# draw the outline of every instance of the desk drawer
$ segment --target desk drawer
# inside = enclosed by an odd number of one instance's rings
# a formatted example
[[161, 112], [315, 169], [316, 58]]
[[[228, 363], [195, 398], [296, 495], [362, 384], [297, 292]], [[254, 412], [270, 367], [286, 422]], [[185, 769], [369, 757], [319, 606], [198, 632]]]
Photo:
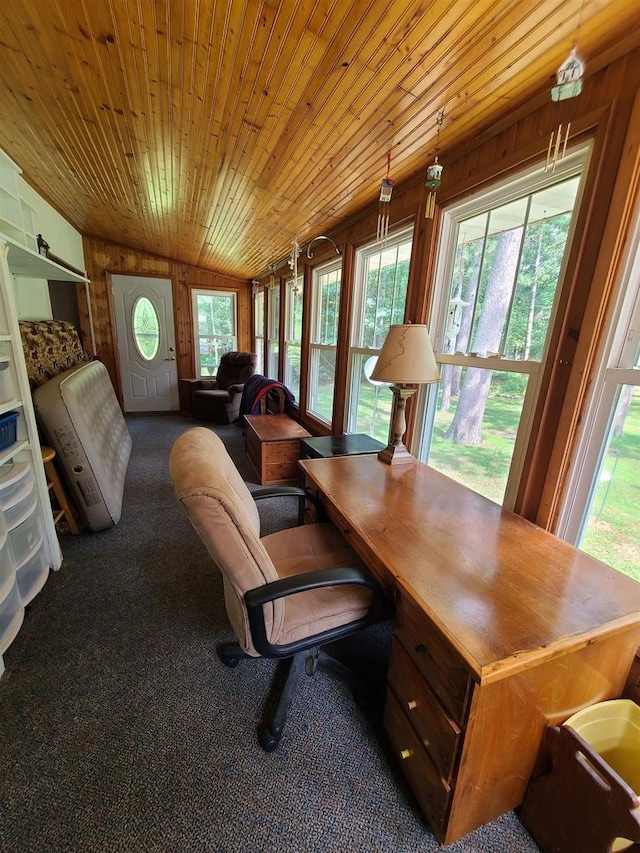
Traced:
[[388, 690], [384, 713], [384, 724], [396, 757], [400, 761], [400, 766], [420, 806], [437, 838], [442, 842], [452, 788], [440, 775], [391, 691]]
[[413, 661], [454, 720], [463, 727], [473, 686], [473, 681], [464, 661], [458, 653], [438, 631], [426, 615], [420, 608], [403, 594], [398, 603], [396, 618], [396, 635]]
[[449, 716], [441, 703], [429, 687], [427, 682], [413, 663], [401, 644], [394, 637], [388, 676], [388, 682], [401, 706], [443, 778], [450, 782], [454, 773], [455, 763], [461, 741], [461, 730], [454, 720]]

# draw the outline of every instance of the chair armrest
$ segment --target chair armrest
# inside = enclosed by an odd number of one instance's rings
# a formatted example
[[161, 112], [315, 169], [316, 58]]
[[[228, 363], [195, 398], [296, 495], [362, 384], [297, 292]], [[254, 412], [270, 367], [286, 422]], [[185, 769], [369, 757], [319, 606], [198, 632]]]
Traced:
[[302, 497], [308, 497], [303, 488], [290, 485], [285, 485], [281, 486], [273, 486], [265, 488], [253, 490], [251, 493], [252, 498], [257, 501], [263, 499], [273, 497], [291, 496]]
[[[244, 597], [247, 608], [250, 629], [254, 648], [263, 656], [277, 658], [288, 657], [307, 648], [341, 638], [379, 620], [385, 611], [385, 600], [381, 589], [372, 576], [355, 567], [334, 567], [305, 573], [281, 579], [247, 591]], [[364, 617], [292, 643], [281, 645], [272, 645], [267, 639], [263, 606], [275, 600], [290, 595], [317, 589], [342, 585], [353, 584], [367, 587], [372, 593], [371, 604], [367, 613]]]
[[258, 489], [251, 492], [252, 498], [256, 501], [268, 498], [292, 496], [297, 498], [299, 506], [298, 517], [298, 525], [304, 523], [305, 509], [305, 504], [307, 500], [314, 504], [317, 510], [321, 510], [321, 505], [316, 495], [310, 491], [300, 487], [289, 485], [273, 486], [266, 488]]
[[201, 390], [214, 390], [218, 388], [218, 381], [215, 379], [203, 379], [197, 380], [194, 384], [194, 389]]
[[235, 396], [237, 394], [241, 394], [243, 390], [245, 384], [239, 384], [235, 383], [237, 384], [232, 384], [228, 386], [227, 391], [231, 396]]

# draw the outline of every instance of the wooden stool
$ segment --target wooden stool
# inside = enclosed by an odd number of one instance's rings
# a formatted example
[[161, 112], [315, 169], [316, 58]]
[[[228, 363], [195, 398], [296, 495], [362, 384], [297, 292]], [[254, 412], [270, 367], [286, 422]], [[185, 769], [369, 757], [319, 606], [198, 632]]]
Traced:
[[43, 460], [49, 490], [53, 491], [55, 497], [59, 508], [53, 510], [55, 524], [64, 518], [72, 534], [79, 534], [80, 530], [67, 500], [66, 494], [53, 460], [56, 454], [53, 448], [46, 446], [41, 446], [42, 462]]

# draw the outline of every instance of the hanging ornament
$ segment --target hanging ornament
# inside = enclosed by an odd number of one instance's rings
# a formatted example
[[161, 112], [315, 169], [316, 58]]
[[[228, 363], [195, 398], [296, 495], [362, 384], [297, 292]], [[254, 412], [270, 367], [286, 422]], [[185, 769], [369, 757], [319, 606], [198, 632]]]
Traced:
[[288, 260], [288, 265], [293, 273], [294, 286], [297, 282], [298, 276], [298, 265], [297, 261], [301, 251], [299, 244], [296, 237], [292, 242], [292, 248], [290, 256]]
[[394, 184], [390, 177], [391, 152], [387, 153], [387, 176], [382, 180], [379, 199], [379, 208], [377, 225], [376, 240], [385, 243], [387, 239], [389, 226], [389, 211], [392, 192]]
[[441, 110], [437, 120], [437, 136], [436, 151], [434, 163], [427, 167], [427, 176], [425, 185], [429, 191], [427, 194], [425, 206], [425, 218], [433, 218], [435, 211], [436, 190], [440, 187], [443, 167], [439, 162], [438, 156], [440, 136], [440, 130], [444, 116], [444, 110]]
[[[578, 57], [574, 47], [565, 62], [558, 68], [556, 76], [557, 84], [551, 90], [551, 99], [555, 102], [559, 102], [577, 97], [582, 92], [582, 81], [584, 70], [584, 64]], [[571, 122], [567, 121], [564, 125], [560, 122], [556, 131], [552, 131], [549, 143], [545, 167], [545, 171], [555, 171], [557, 162], [564, 157], [568, 142], [570, 132]]]

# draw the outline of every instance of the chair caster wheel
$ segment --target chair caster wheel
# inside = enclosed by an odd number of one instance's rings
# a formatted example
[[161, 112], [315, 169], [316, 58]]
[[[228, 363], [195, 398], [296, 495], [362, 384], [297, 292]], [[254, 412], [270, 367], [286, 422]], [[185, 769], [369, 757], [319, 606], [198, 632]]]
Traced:
[[243, 660], [248, 656], [235, 644], [230, 644], [220, 644], [216, 649], [218, 658], [227, 668], [235, 668], [241, 660]]
[[274, 736], [267, 726], [259, 731], [259, 743], [263, 750], [268, 753], [275, 751], [279, 744], [280, 740], [280, 736]]

